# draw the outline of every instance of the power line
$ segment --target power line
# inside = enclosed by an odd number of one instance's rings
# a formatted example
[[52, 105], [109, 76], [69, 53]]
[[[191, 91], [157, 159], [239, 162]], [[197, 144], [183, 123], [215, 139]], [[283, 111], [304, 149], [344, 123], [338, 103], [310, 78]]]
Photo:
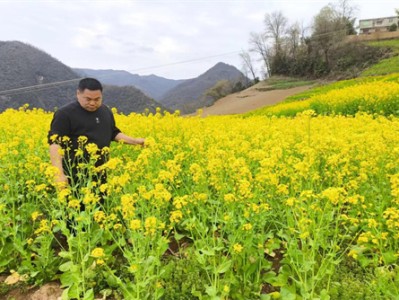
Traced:
[[21, 94], [35, 91], [39, 91], [49, 89], [62, 84], [74, 82], [81, 80], [83, 78], [78, 78], [76, 79], [68, 80], [43, 84], [31, 86], [28, 86], [19, 88], [6, 90], [0, 91], [0, 96], [6, 96], [10, 95]]
[[187, 63], [204, 60], [207, 59], [212, 58], [229, 55], [236, 54], [240, 53], [240, 51], [232, 51], [234, 52], [229, 52], [215, 55], [204, 57], [182, 61], [159, 65], [147, 67], [140, 68], [132, 70], [127, 70], [130, 72], [135, 72], [144, 70], [160, 68], [162, 67], [175, 65]]

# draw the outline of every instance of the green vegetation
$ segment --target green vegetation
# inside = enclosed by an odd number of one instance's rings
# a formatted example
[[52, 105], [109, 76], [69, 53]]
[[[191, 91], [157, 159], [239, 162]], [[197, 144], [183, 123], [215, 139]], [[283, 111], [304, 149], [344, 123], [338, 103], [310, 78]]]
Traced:
[[[303, 111], [311, 109], [317, 114], [329, 115], [334, 114], [353, 115], [359, 112], [376, 113], [384, 115], [399, 115], [399, 83], [399, 40], [390, 40], [386, 41], [372, 42], [368, 44], [376, 48], [390, 49], [394, 56], [381, 61], [362, 73], [360, 77], [317, 86], [307, 91], [288, 97], [281, 103], [275, 105], [262, 108], [244, 115], [246, 116], [261, 115], [294, 116]], [[280, 80], [276, 80], [280, 86], [284, 86], [284, 81], [283, 77], [279, 77]], [[287, 86], [292, 83], [290, 79], [286, 81]]]
[[370, 76], [390, 74], [390, 73], [399, 72], [399, 39], [395, 39], [391, 40], [378, 41], [370, 42], [369, 45], [378, 48], [389, 48], [392, 52], [391, 57], [384, 59], [373, 65], [361, 73], [361, 76]]
[[279, 76], [272, 76], [263, 82], [265, 87], [261, 87], [255, 88], [260, 91], [264, 91], [280, 89], [287, 89], [301, 86], [312, 85], [316, 83], [316, 81], [312, 80], [305, 80], [298, 78]]

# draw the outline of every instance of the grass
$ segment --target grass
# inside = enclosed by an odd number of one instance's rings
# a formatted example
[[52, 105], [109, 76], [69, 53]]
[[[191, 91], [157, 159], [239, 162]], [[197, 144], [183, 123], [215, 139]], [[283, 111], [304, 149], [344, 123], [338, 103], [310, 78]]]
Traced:
[[398, 55], [387, 59], [385, 59], [374, 65], [368, 69], [361, 73], [361, 76], [369, 76], [382, 75], [389, 74], [393, 72], [399, 72], [399, 54], [396, 54]]
[[287, 89], [302, 86], [315, 84], [317, 82], [314, 80], [305, 80], [296, 78], [279, 76], [273, 76], [263, 81], [265, 87], [261, 87], [257, 88], [257, 90], [262, 91], [274, 90], [279, 89]]
[[393, 39], [391, 40], [386, 40], [369, 42], [368, 44], [371, 46], [376, 47], [387, 47], [391, 48], [394, 52], [399, 53], [399, 39]]
[[392, 49], [392, 57], [385, 59], [381, 60], [381, 61], [362, 72], [360, 76], [364, 77], [369, 76], [384, 75], [396, 72], [399, 72], [399, 39], [395, 39], [391, 40], [378, 41], [370, 42], [369, 45], [376, 47], [387, 47]]

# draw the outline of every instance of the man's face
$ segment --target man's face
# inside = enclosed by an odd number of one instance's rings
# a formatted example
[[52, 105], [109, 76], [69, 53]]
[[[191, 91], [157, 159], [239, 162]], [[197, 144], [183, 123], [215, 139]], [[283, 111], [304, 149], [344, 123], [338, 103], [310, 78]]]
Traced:
[[77, 93], [77, 97], [78, 101], [81, 106], [81, 107], [90, 112], [94, 112], [95, 111], [101, 106], [102, 102], [102, 94], [101, 90], [92, 90], [86, 89], [82, 92], [78, 90]]

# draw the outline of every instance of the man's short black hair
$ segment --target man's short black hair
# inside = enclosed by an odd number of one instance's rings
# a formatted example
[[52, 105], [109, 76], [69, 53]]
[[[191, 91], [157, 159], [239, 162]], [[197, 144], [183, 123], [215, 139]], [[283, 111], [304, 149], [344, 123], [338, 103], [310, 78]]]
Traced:
[[79, 82], [78, 86], [78, 90], [81, 92], [82, 92], [86, 89], [93, 91], [100, 90], [102, 93], [103, 89], [102, 85], [97, 79], [93, 78], [84, 78]]

